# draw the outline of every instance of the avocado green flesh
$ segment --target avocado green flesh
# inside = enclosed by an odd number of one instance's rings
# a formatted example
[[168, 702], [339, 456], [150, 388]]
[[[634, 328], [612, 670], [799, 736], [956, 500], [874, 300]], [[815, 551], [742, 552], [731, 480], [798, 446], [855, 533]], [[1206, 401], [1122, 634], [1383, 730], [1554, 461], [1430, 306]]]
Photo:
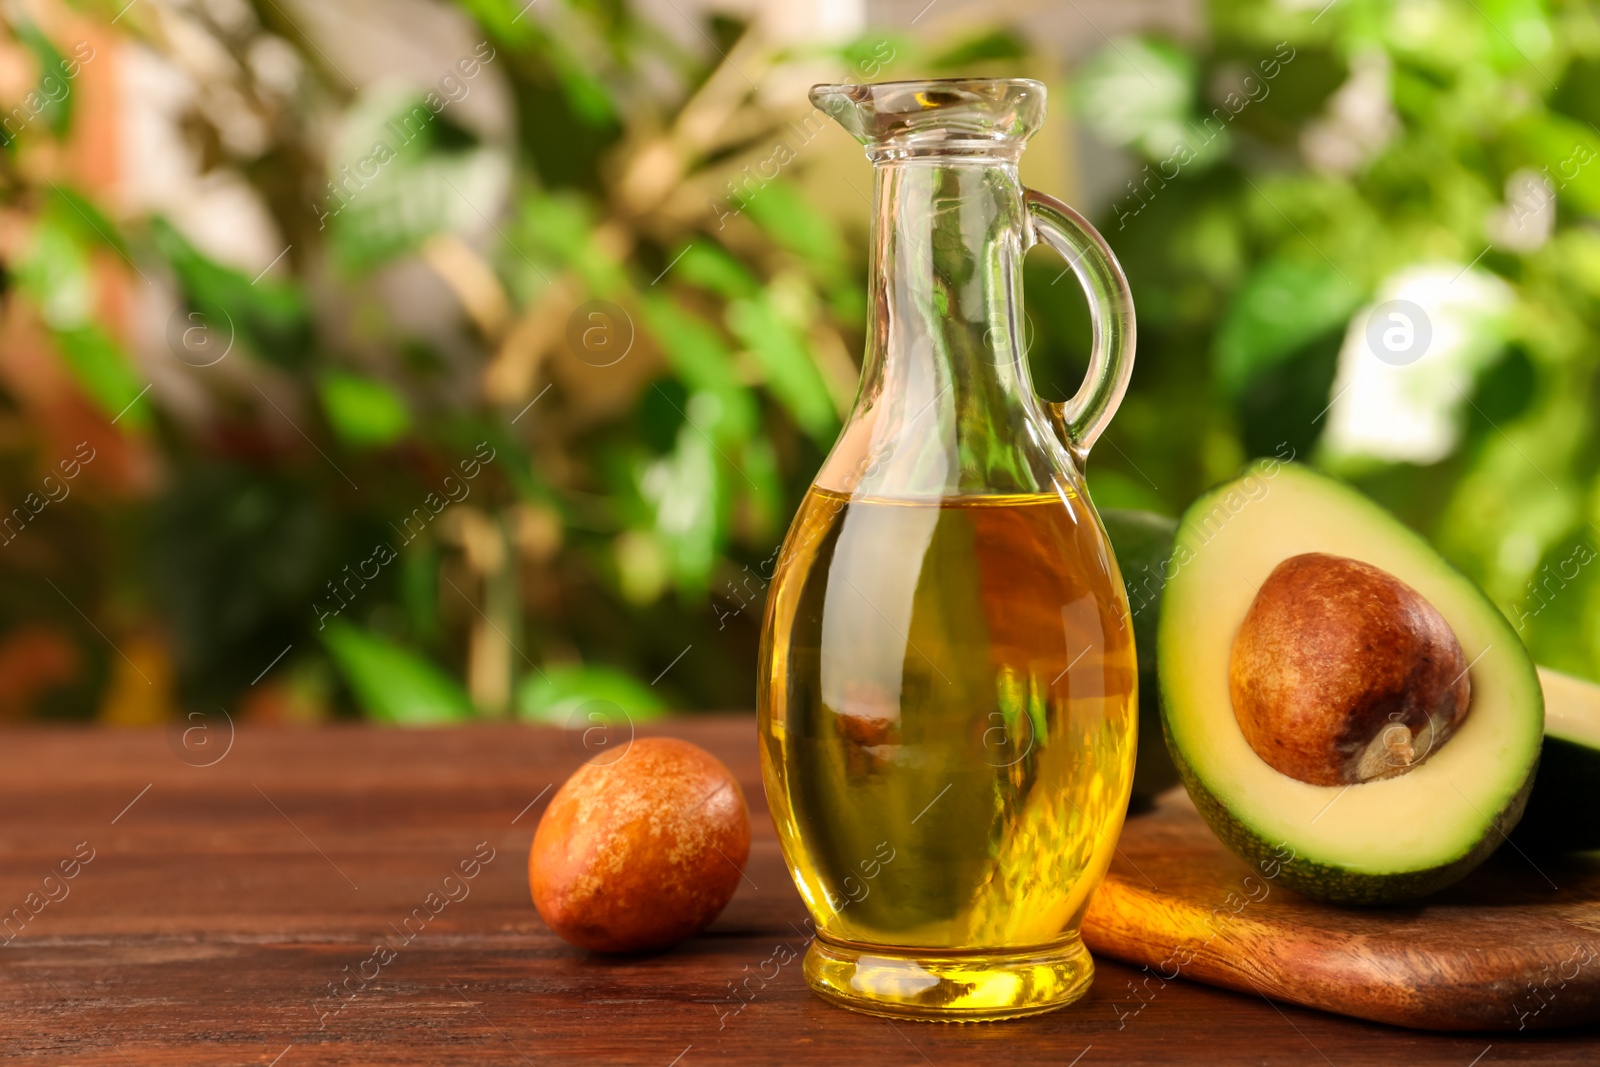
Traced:
[[[1251, 862], [1277, 855], [1283, 883], [1322, 900], [1374, 904], [1414, 898], [1458, 880], [1490, 854], [1520, 818], [1538, 758], [1543, 725], [1542, 698], [1532, 663], [1509, 623], [1481, 591], [1390, 515], [1345, 485], [1301, 467], [1268, 461], [1198, 500], [1180, 522], [1159, 630], [1159, 665], [1168, 745], [1200, 812], [1223, 841]], [[1471, 666], [1472, 701], [1466, 719], [1449, 740], [1423, 762], [1395, 777], [1347, 786], [1317, 786], [1282, 775], [1259, 758], [1246, 741], [1234, 715], [1228, 685], [1233, 636], [1258, 590], [1278, 562], [1309, 551], [1344, 556], [1380, 567], [1413, 587], [1448, 620]]]
[[1156, 795], [1179, 782], [1179, 775], [1168, 754], [1162, 731], [1156, 649], [1162, 590], [1177, 528], [1174, 519], [1144, 511], [1109, 509], [1100, 513], [1127, 591], [1137, 656], [1139, 704], [1137, 758], [1130, 798], [1131, 810], [1147, 809]]
[[1542, 667], [1539, 674], [1545, 696], [1546, 728], [1539, 775], [1515, 838], [1519, 843], [1547, 850], [1600, 850], [1600, 686]]
[[1531, 767], [1526, 785], [1478, 843], [1458, 859], [1435, 867], [1373, 876], [1306, 858], [1287, 840], [1272, 842], [1250, 831], [1204, 786], [1178, 754], [1174, 760], [1192, 800], [1214, 832], [1235, 853], [1261, 872], [1279, 871], [1276, 877], [1291, 889], [1326, 902], [1356, 905], [1391, 904], [1422, 897], [1454, 884], [1486, 860], [1517, 824], [1535, 776]]

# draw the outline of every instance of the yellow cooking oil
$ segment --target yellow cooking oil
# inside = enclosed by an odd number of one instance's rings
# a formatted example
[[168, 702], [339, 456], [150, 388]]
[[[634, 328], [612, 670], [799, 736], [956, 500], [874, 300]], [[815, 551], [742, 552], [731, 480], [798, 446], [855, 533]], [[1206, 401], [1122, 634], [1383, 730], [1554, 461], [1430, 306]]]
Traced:
[[769, 600], [760, 681], [763, 775], [784, 855], [817, 927], [804, 969], [814, 990], [848, 1007], [889, 1016], [946, 1020], [994, 1019], [1049, 1010], [1083, 995], [1093, 966], [1077, 935], [1088, 899], [1109, 865], [1130, 790], [1136, 730], [1136, 658], [1121, 582], [1093, 509], [1070, 487], [1051, 492], [928, 500], [859, 498], [812, 487], [780, 555]]

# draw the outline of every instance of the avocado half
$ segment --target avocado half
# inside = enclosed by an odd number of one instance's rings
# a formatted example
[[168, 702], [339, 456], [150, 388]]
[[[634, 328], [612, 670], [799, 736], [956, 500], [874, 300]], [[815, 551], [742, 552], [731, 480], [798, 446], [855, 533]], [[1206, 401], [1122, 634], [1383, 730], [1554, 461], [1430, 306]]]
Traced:
[[1546, 720], [1539, 774], [1514, 838], [1519, 844], [1544, 850], [1600, 850], [1600, 686], [1545, 667], [1537, 668], [1544, 693]]
[[1126, 588], [1137, 657], [1138, 701], [1137, 757], [1128, 810], [1136, 812], [1150, 808], [1156, 795], [1179, 782], [1179, 775], [1169, 756], [1162, 732], [1156, 647], [1163, 589], [1177, 530], [1175, 519], [1141, 510], [1109, 509], [1100, 513]]
[[[1543, 732], [1543, 700], [1533, 664], [1511, 625], [1474, 583], [1448, 565], [1428, 544], [1375, 504], [1344, 484], [1297, 465], [1266, 460], [1196, 501], [1180, 521], [1159, 630], [1159, 669], [1169, 750], [1191, 796], [1211, 828], [1237, 854], [1305, 895], [1331, 902], [1380, 905], [1420, 897], [1458, 881], [1488, 857], [1517, 823], [1532, 785]], [[1449, 623], [1470, 663], [1471, 704], [1464, 722], [1440, 749], [1402, 775], [1351, 785], [1314, 785], [1281, 774], [1255, 754], [1238, 723], [1230, 699], [1229, 668], [1233, 639], [1259, 588], [1280, 561], [1310, 551], [1347, 557], [1381, 568], [1421, 593]]]

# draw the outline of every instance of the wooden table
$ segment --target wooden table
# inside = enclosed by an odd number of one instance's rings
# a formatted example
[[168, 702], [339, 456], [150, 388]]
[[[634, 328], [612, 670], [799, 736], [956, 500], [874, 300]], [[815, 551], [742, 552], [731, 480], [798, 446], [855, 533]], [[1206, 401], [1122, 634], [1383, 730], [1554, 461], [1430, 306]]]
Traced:
[[[780, 944], [800, 952], [803, 909], [782, 865], [757, 777], [753, 720], [725, 718], [675, 722], [662, 730], [703, 744], [735, 768], [751, 801], [756, 831], [746, 884], [708, 934], [661, 956], [599, 959], [566, 946], [546, 930], [527, 897], [526, 852], [546, 800], [583, 755], [563, 732], [502, 725], [417, 733], [368, 729], [238, 730], [216, 724], [206, 746], [185, 746], [174, 733], [11, 730], [0, 737], [0, 906], [11, 915], [0, 957], [0, 1054], [8, 1062], [123, 1064], [493, 1064], [610, 1062], [685, 1067], [700, 1063], [1095, 1064], [1468, 1064], [1600, 1062], [1600, 1036], [1591, 1031], [1535, 1036], [1422, 1034], [1357, 1022], [1177, 980], [1122, 1026], [1116, 1009], [1136, 971], [1104, 960], [1091, 995], [1066, 1011], [1016, 1022], [959, 1026], [895, 1023], [834, 1009], [807, 992], [795, 961], [745, 1002], [732, 999], [730, 984], [762, 971]], [[459, 864], [491, 852], [464, 881]]]

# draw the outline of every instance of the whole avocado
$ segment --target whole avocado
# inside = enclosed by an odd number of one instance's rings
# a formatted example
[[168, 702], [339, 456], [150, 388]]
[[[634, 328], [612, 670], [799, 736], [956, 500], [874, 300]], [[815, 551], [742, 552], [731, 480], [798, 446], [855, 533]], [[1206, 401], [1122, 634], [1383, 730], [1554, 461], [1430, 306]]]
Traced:
[[1139, 696], [1138, 753], [1129, 811], [1147, 810], [1156, 795], [1179, 782], [1179, 774], [1169, 755], [1162, 733], [1156, 642], [1163, 586], [1178, 527], [1174, 519], [1146, 511], [1110, 509], [1100, 513], [1125, 585], [1137, 655]]

